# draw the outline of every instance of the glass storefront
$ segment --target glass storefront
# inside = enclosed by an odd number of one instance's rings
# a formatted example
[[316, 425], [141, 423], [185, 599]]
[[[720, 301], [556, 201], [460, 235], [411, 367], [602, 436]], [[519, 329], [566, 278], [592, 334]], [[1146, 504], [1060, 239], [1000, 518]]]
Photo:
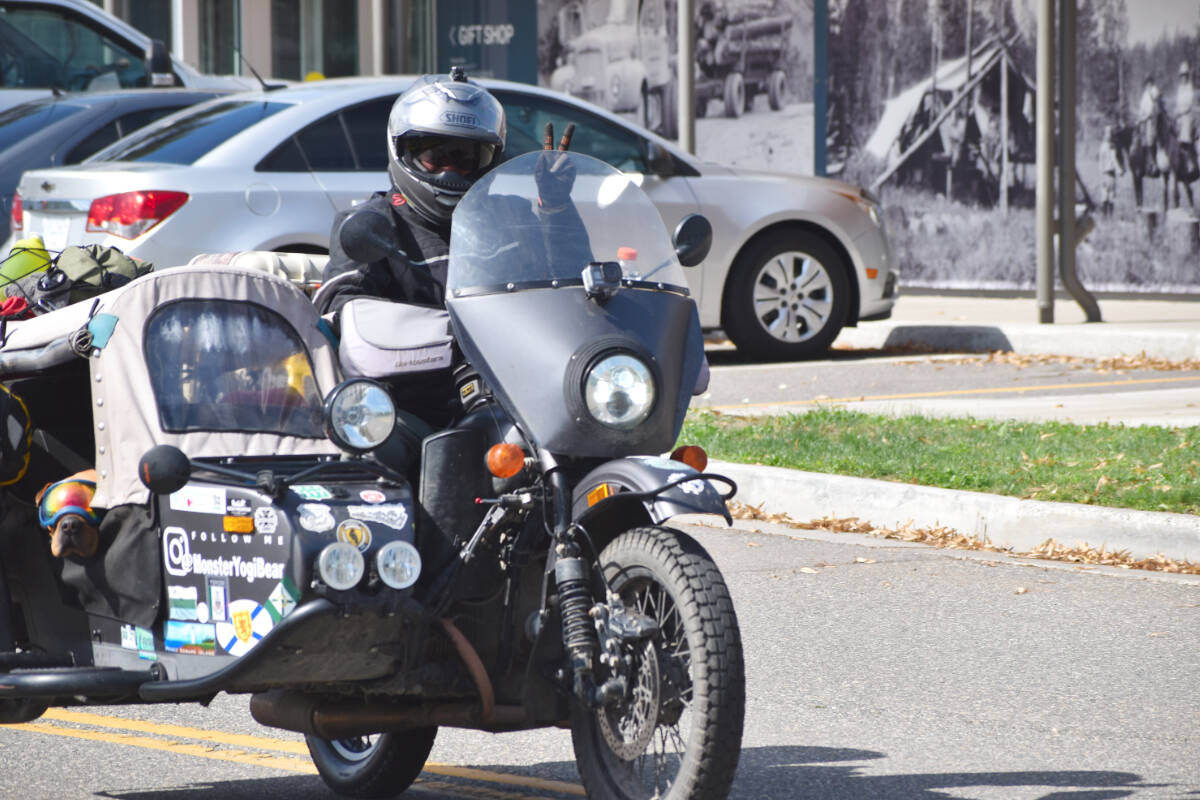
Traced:
[[329, 78], [359, 74], [358, 3], [341, 0], [271, 0], [272, 77], [294, 80], [301, 80], [315, 73]]

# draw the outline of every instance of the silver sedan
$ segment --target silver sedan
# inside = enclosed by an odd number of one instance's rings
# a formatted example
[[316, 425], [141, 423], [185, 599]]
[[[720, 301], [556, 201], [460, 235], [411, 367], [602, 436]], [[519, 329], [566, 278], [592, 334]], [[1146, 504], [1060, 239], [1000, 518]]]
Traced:
[[[178, 113], [115, 143], [82, 165], [26, 172], [14, 197], [12, 239], [39, 234], [52, 251], [69, 244], [104, 243], [160, 266], [183, 264], [201, 252], [252, 250], [326, 252], [333, 214], [387, 185], [385, 137], [387, 111], [410, 77], [332, 79], [274, 90], [231, 95]], [[703, 327], [723, 330], [747, 356], [764, 359], [797, 359], [823, 355], [843, 326], [888, 316], [896, 299], [897, 272], [878, 203], [866, 190], [835, 180], [741, 170], [696, 159], [660, 137], [585, 102], [546, 89], [503, 81], [482, 81], [505, 105], [508, 116], [508, 155], [539, 148], [545, 122], [578, 126], [572, 147], [637, 176], [670, 230], [688, 213], [702, 212], [714, 225], [714, 243], [706, 262], [688, 273]]]

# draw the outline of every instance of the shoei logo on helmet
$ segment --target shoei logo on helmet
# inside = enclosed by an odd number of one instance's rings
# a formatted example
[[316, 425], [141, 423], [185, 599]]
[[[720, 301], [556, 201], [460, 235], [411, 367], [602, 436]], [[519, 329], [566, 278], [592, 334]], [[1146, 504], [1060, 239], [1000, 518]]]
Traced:
[[461, 112], [447, 111], [442, 114], [442, 119], [446, 124], [458, 127], [464, 127], [475, 128], [479, 127], [479, 120], [475, 115]]

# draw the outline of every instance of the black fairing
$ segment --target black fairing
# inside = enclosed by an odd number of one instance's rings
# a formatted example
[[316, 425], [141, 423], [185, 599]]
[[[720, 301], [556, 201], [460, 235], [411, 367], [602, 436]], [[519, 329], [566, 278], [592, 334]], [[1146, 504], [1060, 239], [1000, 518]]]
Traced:
[[[535, 443], [549, 451], [581, 457], [600, 457], [660, 453], [672, 447], [679, 433], [701, 365], [704, 344], [693, 300], [671, 292], [625, 288], [603, 305], [589, 299], [580, 285], [451, 298], [447, 302], [464, 354]], [[583, 405], [583, 381], [588, 367], [602, 354], [622, 350], [640, 356], [654, 373], [657, 395], [649, 419], [632, 430], [623, 431], [602, 425], [590, 416]]]

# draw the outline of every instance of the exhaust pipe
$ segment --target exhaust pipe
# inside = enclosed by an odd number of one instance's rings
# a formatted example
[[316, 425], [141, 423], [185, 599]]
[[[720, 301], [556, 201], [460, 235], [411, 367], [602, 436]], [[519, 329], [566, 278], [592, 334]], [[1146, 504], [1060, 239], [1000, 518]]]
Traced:
[[262, 725], [294, 731], [330, 740], [433, 726], [468, 728], [489, 731], [499, 731], [519, 729], [527, 725], [527, 717], [523, 706], [493, 705], [491, 720], [484, 720], [480, 704], [471, 702], [425, 703], [409, 706], [365, 705], [340, 702], [328, 702], [302, 692], [290, 690], [274, 690], [251, 695], [250, 710], [253, 718]]

